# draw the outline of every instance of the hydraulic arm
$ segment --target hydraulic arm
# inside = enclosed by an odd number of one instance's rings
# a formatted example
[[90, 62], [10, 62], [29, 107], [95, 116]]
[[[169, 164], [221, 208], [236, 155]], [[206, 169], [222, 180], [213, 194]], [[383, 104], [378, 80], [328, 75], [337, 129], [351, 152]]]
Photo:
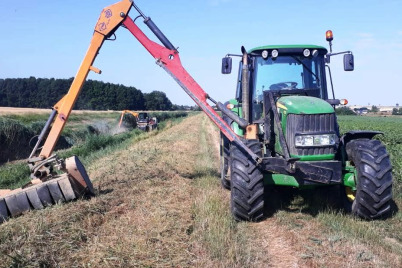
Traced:
[[[49, 119], [50, 123], [53, 119], [53, 124], [39, 156], [42, 160], [51, 156], [55, 145], [64, 127], [89, 72], [92, 71], [99, 73], [102, 71], [92, 66], [100, 48], [105, 40], [114, 34], [117, 29], [122, 26], [128, 29], [155, 59], [157, 64], [170, 74], [183, 89], [210, 118], [230, 141], [234, 142], [250, 155], [256, 161], [259, 157], [249, 150], [232, 130], [230, 126], [225, 122], [207, 102], [208, 99], [223, 110], [225, 106], [213, 100], [197, 83], [187, 72], [183, 67], [181, 63], [178, 51], [154, 23], [149, 17], [145, 16], [139, 8], [130, 0], [124, 0], [104, 8], [95, 27], [94, 33], [88, 50], [68, 93], [53, 107], [54, 111]], [[148, 38], [128, 15], [128, 13], [133, 6], [144, 20], [144, 22], [151, 30], [161, 42], [163, 46], [159, 45]], [[31, 156], [32, 157], [36, 151], [36, 147]], [[47, 124], [48, 129], [51, 124]], [[42, 141], [38, 140], [38, 145]]]
[[136, 119], [137, 121], [138, 119], [139, 113], [130, 111], [131, 110], [123, 110], [121, 114], [121, 115], [118, 126], [121, 127], [123, 120], [125, 114], [128, 113], [133, 115]]

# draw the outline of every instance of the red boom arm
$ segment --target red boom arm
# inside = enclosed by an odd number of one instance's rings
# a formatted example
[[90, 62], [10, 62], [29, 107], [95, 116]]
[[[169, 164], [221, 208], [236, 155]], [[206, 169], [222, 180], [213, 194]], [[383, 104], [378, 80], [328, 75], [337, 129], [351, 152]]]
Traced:
[[233, 131], [229, 125], [221, 118], [211, 106], [207, 103], [208, 95], [188, 73], [183, 67], [177, 50], [172, 50], [164, 47], [150, 40], [139, 28], [129, 16], [124, 19], [123, 23], [127, 28], [138, 40], [156, 60], [156, 63], [168, 72], [183, 89], [210, 118], [219, 128], [224, 135], [232, 142], [234, 142], [244, 149], [254, 160], [258, 161], [259, 157], [252, 152], [240, 139]]

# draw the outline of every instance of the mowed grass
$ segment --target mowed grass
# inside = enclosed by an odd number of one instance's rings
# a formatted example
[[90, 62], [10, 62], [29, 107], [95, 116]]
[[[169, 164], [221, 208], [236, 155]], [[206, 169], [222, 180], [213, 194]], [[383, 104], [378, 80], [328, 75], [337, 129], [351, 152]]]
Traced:
[[[80, 200], [29, 213], [0, 225], [0, 266], [10, 267], [402, 267], [401, 213], [395, 208], [393, 217], [384, 220], [363, 221], [344, 214], [335, 204], [333, 192], [328, 188], [304, 191], [298, 191], [287, 188], [267, 189], [266, 203], [268, 218], [259, 223], [235, 223], [231, 217], [229, 208], [230, 192], [220, 188], [218, 164], [218, 131], [203, 114], [175, 122], [170, 120], [164, 130], [129, 139], [116, 147], [109, 147], [88, 155], [85, 164], [97, 191], [97, 196], [89, 200]], [[398, 189], [399, 180], [396, 179], [395, 207], [401, 207]]]
[[181, 123], [171, 122], [164, 130], [148, 134], [147, 138], [140, 140], [133, 139], [117, 150], [100, 152], [86, 166], [97, 190], [97, 196], [89, 200], [79, 200], [38, 211], [33, 211], [0, 225], [0, 263], [5, 266], [24, 267], [210, 267], [242, 267], [253, 266], [253, 246], [248, 237], [250, 231], [246, 224], [236, 224], [230, 216], [227, 192], [221, 189], [218, 180], [218, 155], [215, 141], [218, 131], [212, 128], [206, 116], [200, 115], [185, 119]]
[[231, 267], [235, 266], [242, 267], [253, 266], [256, 262], [256, 257], [259, 251], [253, 252], [254, 248], [251, 243], [251, 232], [248, 228], [249, 223], [236, 223], [230, 213], [228, 198], [228, 192], [222, 189], [219, 180], [221, 174], [217, 172], [219, 169], [219, 162], [217, 156], [219, 142], [217, 128], [213, 127], [206, 117], [204, 117], [200, 134], [199, 135], [199, 142], [200, 150], [195, 168], [197, 178], [195, 191], [196, 191], [193, 210], [195, 237], [202, 241], [208, 251], [209, 257], [216, 260], [216, 263], [223, 267]]

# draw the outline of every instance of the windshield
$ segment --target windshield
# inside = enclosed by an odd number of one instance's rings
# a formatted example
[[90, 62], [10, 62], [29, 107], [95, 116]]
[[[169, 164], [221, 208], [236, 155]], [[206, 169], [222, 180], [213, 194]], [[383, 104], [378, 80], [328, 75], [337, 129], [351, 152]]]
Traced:
[[[257, 57], [254, 74], [254, 99], [262, 100], [263, 91], [269, 90], [305, 90], [307, 95], [320, 98], [324, 98], [324, 93], [322, 77], [322, 71], [321, 66], [323, 65], [321, 57], [311, 58], [307, 58], [303, 56], [281, 56], [275, 59], [269, 58], [265, 60], [261, 57]], [[291, 91], [288, 93], [292, 95]]]
[[324, 99], [326, 98], [325, 78], [323, 73], [324, 69], [324, 62], [322, 57], [305, 57], [301, 55], [292, 55], [288, 56], [280, 56], [275, 59], [270, 58], [264, 59], [261, 57], [256, 57], [252, 81], [253, 85], [252, 99], [253, 107], [253, 118], [257, 119], [261, 117], [262, 110], [263, 94], [264, 91], [273, 90], [281, 90], [282, 95], [288, 92], [291, 94], [301, 94]]
[[139, 117], [140, 120], [143, 120], [147, 118], [148, 116], [148, 114], [146, 113], [139, 113], [138, 117]]

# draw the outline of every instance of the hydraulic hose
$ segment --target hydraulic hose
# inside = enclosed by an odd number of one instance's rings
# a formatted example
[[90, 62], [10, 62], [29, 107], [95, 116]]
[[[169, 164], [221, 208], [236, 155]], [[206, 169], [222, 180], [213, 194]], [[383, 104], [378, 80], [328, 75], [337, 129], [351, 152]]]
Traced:
[[243, 116], [247, 123], [249, 123], [250, 122], [249, 111], [250, 95], [249, 97], [249, 78], [248, 55], [245, 48], [242, 46], [241, 50], [242, 50], [243, 57], [242, 78], [242, 104]]

